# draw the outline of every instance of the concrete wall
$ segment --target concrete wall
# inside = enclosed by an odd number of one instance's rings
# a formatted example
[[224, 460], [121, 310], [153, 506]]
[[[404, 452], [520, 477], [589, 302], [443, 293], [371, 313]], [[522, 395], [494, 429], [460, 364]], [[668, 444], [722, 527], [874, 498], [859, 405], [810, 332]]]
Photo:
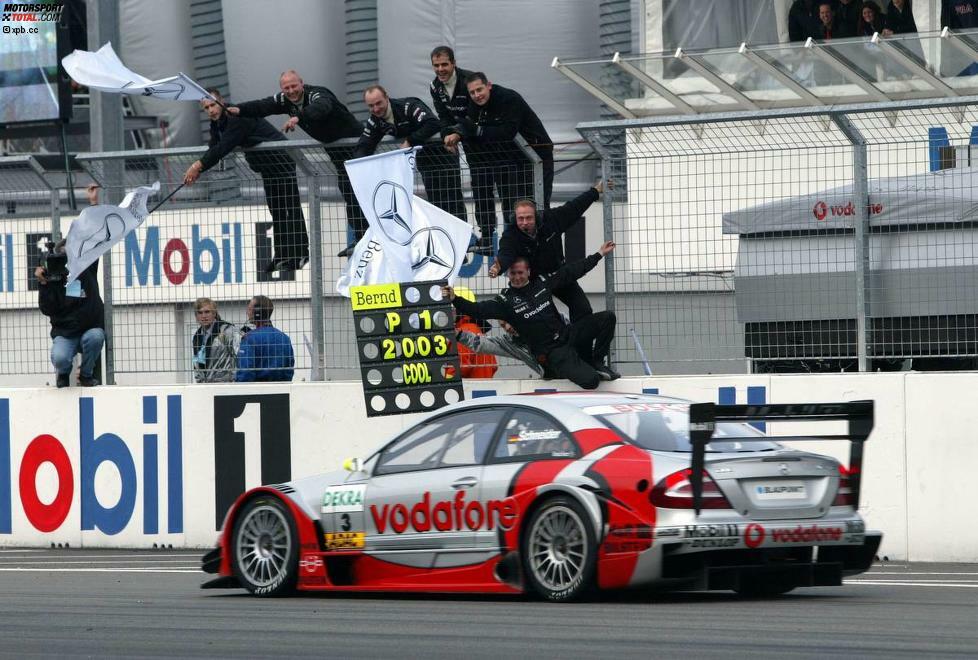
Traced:
[[[364, 454], [416, 418], [411, 416], [366, 419], [359, 382], [286, 385], [135, 387], [98, 388], [93, 390], [7, 389], [0, 392], [0, 546], [46, 546], [54, 542], [97, 547], [148, 547], [161, 543], [181, 547], [204, 547], [214, 543], [218, 517], [217, 492], [237, 477], [248, 487], [336, 469], [345, 457]], [[862, 509], [870, 527], [885, 532], [881, 553], [891, 558], [927, 561], [978, 561], [978, 533], [966, 487], [978, 462], [978, 447], [971, 437], [978, 413], [964, 398], [978, 386], [978, 374], [890, 374], [667, 377], [621, 379], [612, 386], [617, 392], [648, 390], [703, 401], [769, 402], [832, 401], [870, 398], [876, 401], [876, 427], [866, 447]], [[467, 396], [528, 391], [541, 387], [571, 388], [564, 382], [472, 380], [466, 383]], [[215, 458], [215, 447], [244, 446], [242, 463]], [[772, 423], [767, 430], [774, 436], [806, 433], [800, 424]], [[848, 447], [842, 443], [817, 443], [818, 449], [845, 459]], [[280, 465], [264, 465], [260, 458], [263, 444]], [[844, 431], [830, 423], [818, 429], [826, 434]]]

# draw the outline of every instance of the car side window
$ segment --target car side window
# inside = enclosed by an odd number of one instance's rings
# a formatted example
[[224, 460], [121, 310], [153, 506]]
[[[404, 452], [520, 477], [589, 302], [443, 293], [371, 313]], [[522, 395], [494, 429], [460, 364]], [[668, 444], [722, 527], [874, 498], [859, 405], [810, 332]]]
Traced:
[[443, 417], [421, 425], [387, 447], [379, 455], [375, 474], [386, 474], [432, 468], [437, 466], [441, 451], [453, 430], [445, 421]]
[[453, 421], [454, 430], [446, 445], [440, 464], [444, 466], [458, 466], [482, 463], [494, 438], [505, 411], [497, 408], [476, 411], [450, 416]]
[[482, 463], [494, 438], [505, 411], [499, 408], [489, 408], [463, 411], [424, 422], [387, 447], [380, 453], [374, 474], [379, 475], [444, 467], [469, 465]]
[[517, 409], [507, 421], [495, 448], [493, 460], [499, 462], [567, 458], [575, 458], [580, 455], [578, 448], [570, 434], [551, 418], [538, 412], [526, 409]]

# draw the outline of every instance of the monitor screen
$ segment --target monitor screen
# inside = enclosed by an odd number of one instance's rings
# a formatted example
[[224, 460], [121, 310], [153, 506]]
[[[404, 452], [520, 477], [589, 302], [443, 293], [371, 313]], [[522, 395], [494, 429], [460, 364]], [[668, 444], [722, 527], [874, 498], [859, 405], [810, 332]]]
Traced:
[[[46, 122], [68, 117], [67, 112], [70, 108], [70, 98], [65, 80], [59, 81], [59, 29], [56, 21], [19, 22], [3, 21], [3, 33], [0, 37], [0, 126], [28, 122]], [[62, 108], [63, 103], [69, 106]]]

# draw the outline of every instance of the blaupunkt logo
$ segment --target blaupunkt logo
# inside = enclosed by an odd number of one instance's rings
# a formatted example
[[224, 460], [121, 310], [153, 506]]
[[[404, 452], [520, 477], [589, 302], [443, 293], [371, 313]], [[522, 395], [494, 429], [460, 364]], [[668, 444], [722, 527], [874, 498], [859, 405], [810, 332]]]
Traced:
[[382, 232], [391, 240], [400, 245], [409, 245], [412, 241], [411, 212], [411, 196], [403, 187], [390, 181], [385, 180], [380, 182], [375, 189], [373, 196], [373, 207], [375, 215], [379, 219]]

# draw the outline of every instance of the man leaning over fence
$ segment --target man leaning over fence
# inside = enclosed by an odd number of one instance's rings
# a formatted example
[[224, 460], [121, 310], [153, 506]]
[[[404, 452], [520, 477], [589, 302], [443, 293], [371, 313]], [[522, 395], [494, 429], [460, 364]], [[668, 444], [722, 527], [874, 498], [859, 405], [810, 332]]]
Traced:
[[[274, 239], [274, 255], [265, 267], [266, 272], [281, 270], [291, 271], [300, 269], [308, 262], [309, 252], [308, 236], [302, 211], [294, 161], [284, 150], [245, 152], [244, 157], [250, 168], [261, 176], [266, 203], [271, 214]], [[197, 181], [201, 173], [213, 167], [237, 147], [253, 147], [266, 141], [281, 141], [287, 138], [263, 118], [242, 117], [229, 114], [223, 97], [215, 87], [207, 90], [214, 98], [201, 100], [202, 107], [210, 120], [208, 150], [188, 168], [184, 176], [184, 183], [190, 185]]]
[[451, 162], [453, 157], [440, 142], [428, 143], [429, 138], [439, 133], [440, 124], [432, 110], [419, 99], [414, 97], [390, 98], [385, 88], [380, 85], [370, 85], [364, 92], [364, 101], [370, 113], [369, 117], [363, 124], [363, 131], [354, 154], [357, 158], [372, 155], [385, 135], [389, 135], [401, 140], [400, 148], [423, 146], [416, 154], [416, 166], [421, 175], [429, 202], [465, 221], [465, 209], [460, 188], [452, 189]]
[[[458, 147], [462, 136], [455, 131], [453, 126], [468, 115], [469, 99], [465, 79], [473, 73], [464, 69], [456, 68], [454, 49], [443, 45], [433, 49], [430, 55], [431, 66], [436, 74], [429, 87], [434, 109], [438, 116], [443, 143], [450, 155], [443, 176], [452, 191], [459, 190], [458, 204], [463, 215], [452, 213], [466, 221], [467, 215], [461, 195], [461, 173], [458, 155]], [[475, 207], [476, 220], [483, 237], [477, 246], [486, 255], [491, 254], [491, 233], [495, 225], [495, 206], [491, 192], [493, 185], [491, 171], [486, 163], [481, 160], [479, 152], [466, 150]]]
[[[279, 80], [281, 92], [272, 96], [229, 107], [227, 112], [245, 117], [262, 117], [279, 114], [285, 114], [290, 116], [281, 129], [287, 133], [293, 131], [298, 126], [315, 139], [326, 144], [345, 138], [358, 137], [361, 132], [360, 122], [330, 90], [321, 86], [306, 85], [296, 71], [289, 70], [282, 73]], [[325, 150], [337, 172], [337, 183], [345, 204], [347, 221], [354, 234], [353, 241], [338, 256], [349, 256], [356, 244], [366, 231], [368, 222], [358, 204], [345, 168], [344, 162], [352, 157], [354, 146], [326, 146]]]
[[499, 196], [506, 225], [513, 222], [513, 204], [516, 200], [533, 196], [533, 169], [527, 158], [513, 141], [518, 134], [529, 144], [542, 161], [544, 208], [549, 208], [554, 176], [553, 145], [550, 137], [539, 118], [518, 92], [498, 85], [493, 85], [483, 72], [475, 72], [467, 78], [466, 83], [470, 98], [468, 114], [456, 124], [454, 131], [462, 136], [467, 154], [471, 150], [478, 150], [490, 165], [493, 180]]
[[[506, 228], [500, 240], [496, 260], [489, 269], [489, 276], [493, 278], [508, 270], [517, 257], [526, 257], [534, 274], [551, 274], [566, 263], [563, 247], [563, 234], [583, 218], [583, 213], [597, 200], [604, 190], [604, 181], [599, 180], [595, 185], [560, 207], [539, 211], [532, 200], [526, 198], [515, 203], [516, 224]], [[571, 322], [576, 321], [591, 313], [592, 309], [585, 293], [578, 282], [574, 280], [559, 288], [553, 289], [553, 295], [567, 305]], [[609, 189], [613, 188], [613, 181], [609, 180], [607, 184]]]
[[256, 295], [249, 302], [247, 308], [248, 321], [254, 326], [241, 340], [238, 356], [238, 367], [235, 378], [236, 382], [290, 382], [294, 375], [294, 352], [290, 337], [273, 326], [270, 319], [274, 308], [272, 301], [264, 295]]
[[234, 325], [225, 321], [219, 316], [216, 303], [209, 298], [201, 297], [194, 302], [195, 317], [199, 325], [192, 338], [194, 379], [198, 383], [231, 382], [235, 381], [239, 331]]

